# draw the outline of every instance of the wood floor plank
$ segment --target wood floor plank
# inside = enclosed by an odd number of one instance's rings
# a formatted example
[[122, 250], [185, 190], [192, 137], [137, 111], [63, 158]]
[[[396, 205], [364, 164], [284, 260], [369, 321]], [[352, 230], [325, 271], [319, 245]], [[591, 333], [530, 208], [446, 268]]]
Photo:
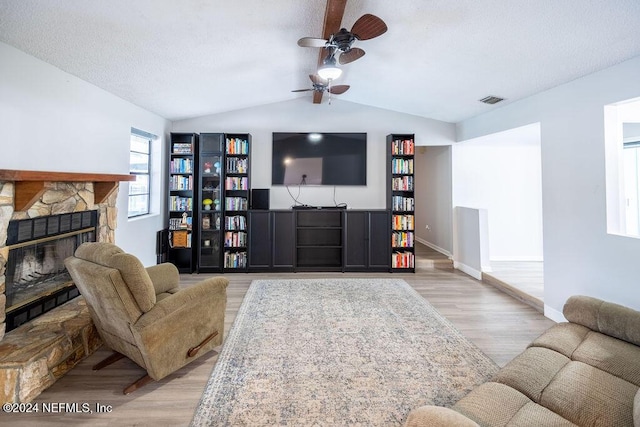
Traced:
[[[102, 347], [34, 400], [40, 406], [58, 404], [88, 403], [93, 413], [68, 413], [62, 410], [56, 413], [18, 414], [0, 413], [0, 425], [9, 422], [14, 426], [46, 425], [51, 426], [83, 425], [100, 426], [184, 426], [189, 424], [217, 358], [217, 355], [207, 354], [163, 380], [149, 384], [127, 396], [122, 394], [123, 388], [144, 374], [143, 370], [128, 359], [123, 359], [99, 371], [94, 371], [90, 368], [111, 353]], [[492, 287], [451, 268], [420, 268], [420, 262], [415, 274], [358, 273], [312, 273], [229, 274], [228, 302], [225, 321], [226, 337], [252, 279], [348, 277], [387, 277], [404, 279], [469, 339], [501, 367], [526, 348], [527, 344], [553, 324], [535, 309]], [[181, 275], [183, 285], [188, 286], [213, 275]], [[419, 258], [427, 258], [431, 250], [419, 244], [416, 253]], [[96, 403], [112, 406], [110, 412], [96, 413]]]

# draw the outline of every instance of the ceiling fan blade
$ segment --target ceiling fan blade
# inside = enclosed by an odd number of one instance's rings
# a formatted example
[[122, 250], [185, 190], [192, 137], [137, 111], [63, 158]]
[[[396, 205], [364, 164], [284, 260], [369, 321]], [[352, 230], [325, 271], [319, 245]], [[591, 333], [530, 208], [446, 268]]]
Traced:
[[324, 86], [328, 85], [329, 81], [325, 79], [316, 74], [312, 75], [309, 75], [309, 76], [311, 80], [314, 85], [319, 85]]
[[347, 91], [350, 87], [349, 85], [336, 85], [328, 88], [328, 91], [329, 93], [338, 95], [343, 93]]
[[356, 21], [352, 28], [351, 32], [360, 40], [368, 40], [379, 36], [387, 31], [387, 27], [383, 20], [376, 16], [369, 14], [365, 14]]
[[342, 65], [347, 64], [356, 60], [360, 58], [365, 55], [365, 51], [359, 48], [353, 48], [348, 51], [340, 54], [339, 59], [339, 63]]
[[312, 91], [315, 89], [300, 89], [296, 90], [292, 90], [292, 92], [301, 92]]
[[304, 37], [300, 39], [297, 42], [300, 47], [324, 47], [327, 42], [327, 40], [319, 38], [308, 37]]

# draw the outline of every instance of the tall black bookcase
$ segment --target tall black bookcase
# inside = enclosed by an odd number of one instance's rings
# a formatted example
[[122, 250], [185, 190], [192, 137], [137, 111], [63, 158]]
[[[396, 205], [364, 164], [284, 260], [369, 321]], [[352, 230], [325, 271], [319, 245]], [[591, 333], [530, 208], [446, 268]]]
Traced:
[[167, 207], [168, 217], [168, 238], [167, 261], [173, 263], [182, 272], [193, 272], [196, 264], [192, 242], [194, 233], [193, 220], [194, 208], [197, 204], [197, 196], [194, 190], [196, 179], [195, 169], [197, 162], [196, 152], [198, 143], [198, 135], [194, 133], [171, 133], [169, 148], [168, 201]]
[[223, 202], [223, 245], [224, 249], [223, 256], [223, 271], [227, 272], [240, 271], [247, 271], [248, 265], [248, 245], [249, 241], [248, 234], [250, 182], [250, 164], [251, 136], [247, 134], [224, 134], [224, 180], [222, 184]]
[[387, 138], [387, 161], [388, 165], [387, 176], [387, 207], [391, 212], [391, 271], [415, 272], [415, 199], [414, 164], [415, 142], [413, 134], [389, 134]]

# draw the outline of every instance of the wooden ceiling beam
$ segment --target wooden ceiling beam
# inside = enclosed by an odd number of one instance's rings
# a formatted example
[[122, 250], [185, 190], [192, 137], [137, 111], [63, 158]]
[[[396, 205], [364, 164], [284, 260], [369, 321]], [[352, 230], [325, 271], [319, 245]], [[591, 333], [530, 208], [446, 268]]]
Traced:
[[[327, 6], [325, 12], [323, 27], [323, 38], [328, 39], [333, 34], [340, 30], [347, 0], [327, 0]], [[319, 51], [317, 67], [319, 68], [323, 63], [326, 53], [324, 47]], [[314, 91], [313, 98], [313, 103], [320, 104], [322, 100], [323, 92]]]

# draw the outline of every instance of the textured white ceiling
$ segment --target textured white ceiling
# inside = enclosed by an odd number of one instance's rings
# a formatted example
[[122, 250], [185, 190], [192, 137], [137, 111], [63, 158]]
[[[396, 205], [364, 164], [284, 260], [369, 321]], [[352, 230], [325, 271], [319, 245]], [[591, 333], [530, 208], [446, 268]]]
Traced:
[[[0, 0], [0, 40], [131, 102], [171, 120], [192, 117], [291, 99], [302, 95], [312, 101], [310, 92], [293, 94], [290, 90], [310, 87], [308, 74], [315, 71], [317, 49], [297, 47], [297, 39], [306, 36], [320, 37], [326, 0], [246, 0], [242, 1], [200, 0]], [[489, 94], [506, 98], [502, 105], [640, 55], [640, 0], [402, 0], [394, 1], [348, 0], [343, 25], [348, 28], [364, 13], [376, 14], [387, 23], [390, 30], [379, 38], [354, 43], [368, 53], [362, 58], [344, 67], [344, 74], [335, 84], [351, 84], [351, 88], [340, 99], [454, 123], [500, 106], [484, 105], [477, 100]]]

